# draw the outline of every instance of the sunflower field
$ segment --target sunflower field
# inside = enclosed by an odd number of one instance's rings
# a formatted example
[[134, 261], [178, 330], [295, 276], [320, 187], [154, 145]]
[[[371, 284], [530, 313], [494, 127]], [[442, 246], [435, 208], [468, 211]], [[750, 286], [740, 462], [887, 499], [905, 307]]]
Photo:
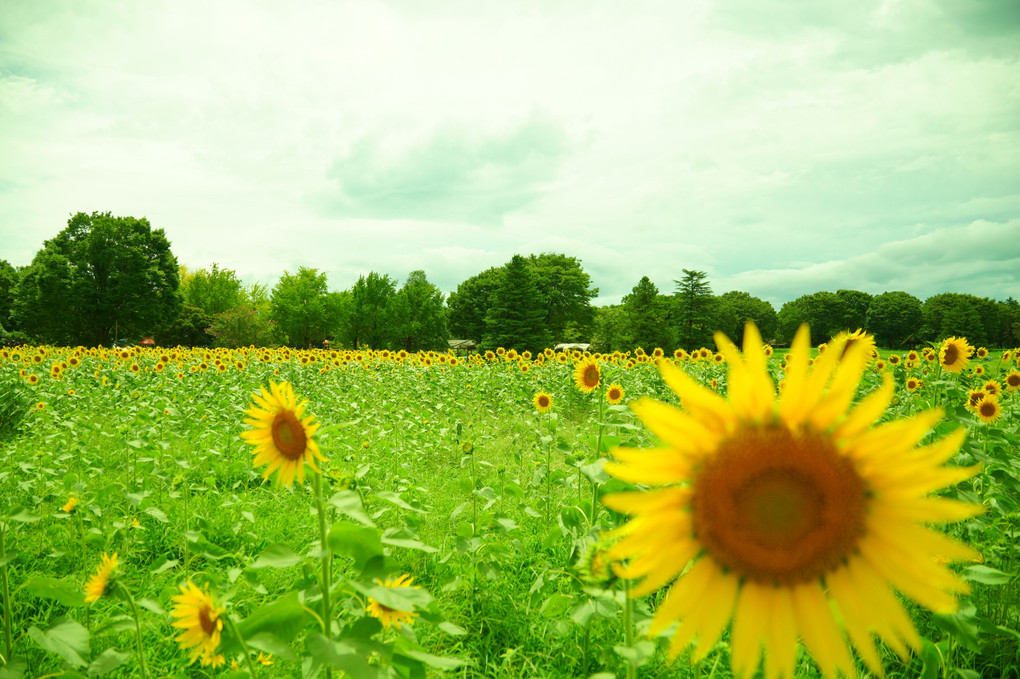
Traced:
[[604, 354], [491, 352], [467, 355], [346, 350], [30, 347], [0, 350], [0, 578], [2, 609], [0, 679], [56, 677], [586, 677], [1009, 677], [1020, 678], [1020, 368], [1016, 349], [988, 351], [955, 336], [922, 351], [877, 351], [870, 335], [845, 333], [813, 348], [804, 329], [790, 347], [772, 350], [749, 325], [742, 350], [720, 335], [715, 350]]

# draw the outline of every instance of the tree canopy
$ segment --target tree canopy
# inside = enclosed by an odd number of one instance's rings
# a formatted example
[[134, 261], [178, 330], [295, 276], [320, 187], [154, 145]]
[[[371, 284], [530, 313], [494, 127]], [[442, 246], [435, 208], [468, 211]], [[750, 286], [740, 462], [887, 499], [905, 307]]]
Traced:
[[553, 339], [546, 323], [547, 314], [545, 298], [540, 293], [527, 259], [516, 254], [503, 269], [500, 280], [491, 298], [491, 306], [486, 317], [486, 330], [482, 344], [487, 348], [503, 347], [509, 349], [513, 348], [520, 352], [526, 350], [537, 352], [551, 345]]

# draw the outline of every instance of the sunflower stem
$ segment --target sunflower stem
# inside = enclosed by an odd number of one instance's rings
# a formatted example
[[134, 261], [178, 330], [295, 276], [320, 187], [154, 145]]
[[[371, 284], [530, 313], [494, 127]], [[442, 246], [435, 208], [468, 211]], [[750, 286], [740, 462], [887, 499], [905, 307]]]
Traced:
[[5, 658], [7, 663], [11, 662], [13, 650], [13, 645], [11, 629], [11, 606], [5, 543], [5, 525], [0, 522], [0, 565], [0, 578], [2, 578], [3, 605], [4, 625], [4, 636], [6, 652]]
[[[629, 649], [633, 649], [633, 624], [632, 620], [633, 608], [633, 603], [631, 597], [631, 589], [629, 579], [624, 578], [623, 583], [625, 599], [624, 604], [623, 619], [625, 646]], [[627, 679], [636, 679], [636, 667], [632, 658], [627, 658], [627, 664], [626, 675]]]
[[[602, 386], [601, 385], [596, 393], [599, 405], [598, 413], [597, 430], [595, 450], [595, 461], [602, 455], [602, 439], [604, 426], [603, 422], [604, 416], [604, 408], [605, 400]], [[598, 483], [593, 477], [592, 482], [591, 515], [591, 526], [595, 527], [597, 516]]]
[[224, 617], [233, 634], [238, 640], [242, 648], [243, 655], [247, 665], [249, 673], [252, 679], [256, 679], [257, 673], [251, 658], [251, 653], [243, 636], [238, 629], [232, 618], [228, 615]]
[[139, 663], [142, 679], [146, 679], [147, 675], [144, 647], [141, 631], [140, 620], [136, 604], [132, 595], [126, 586], [118, 581], [115, 584], [129, 604], [131, 609], [135, 624], [136, 640], [138, 648]]
[[[321, 581], [323, 620], [322, 618], [323, 632], [328, 638], [332, 639], [330, 591], [331, 579], [331, 556], [328, 550], [326, 518], [324, 508], [322, 489], [321, 474], [313, 471], [312, 478], [316, 502], [318, 523], [320, 536], [321, 565]], [[331, 675], [328, 668], [327, 675]]]

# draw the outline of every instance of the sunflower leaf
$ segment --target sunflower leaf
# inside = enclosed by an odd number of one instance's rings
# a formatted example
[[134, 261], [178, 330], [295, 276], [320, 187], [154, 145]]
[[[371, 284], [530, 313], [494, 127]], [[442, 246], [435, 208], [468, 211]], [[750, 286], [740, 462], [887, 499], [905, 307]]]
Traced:
[[81, 667], [87, 664], [83, 657], [89, 655], [89, 632], [77, 622], [69, 618], [64, 618], [55, 625], [47, 630], [43, 631], [34, 626], [29, 628], [28, 634], [37, 645], [49, 652], [57, 654], [74, 667]]
[[122, 652], [110, 647], [93, 660], [89, 666], [87, 672], [88, 676], [102, 676], [112, 671], [132, 658], [134, 654], [131, 652]]
[[84, 606], [84, 594], [79, 586], [56, 579], [42, 576], [33, 576], [22, 585], [26, 591], [37, 597], [54, 600], [66, 606]]
[[269, 567], [280, 568], [285, 568], [301, 562], [302, 558], [294, 552], [291, 548], [284, 544], [276, 543], [268, 547], [250, 564], [249, 568], [256, 569]]

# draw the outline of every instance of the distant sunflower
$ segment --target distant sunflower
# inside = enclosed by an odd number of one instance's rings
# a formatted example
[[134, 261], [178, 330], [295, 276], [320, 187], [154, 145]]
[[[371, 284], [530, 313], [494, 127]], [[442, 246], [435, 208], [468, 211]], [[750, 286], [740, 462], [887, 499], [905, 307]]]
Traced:
[[1001, 385], [995, 380], [988, 380], [982, 387], [983, 391], [989, 394], [997, 396], [1001, 393]]
[[975, 352], [975, 357], [978, 359], [985, 359], [989, 353], [986, 347], [978, 347]]
[[625, 393], [621, 385], [614, 383], [607, 388], [606, 395], [607, 402], [612, 405], [619, 404], [622, 400]]
[[308, 401], [300, 401], [289, 382], [276, 383], [270, 380], [270, 388], [261, 387], [261, 395], [253, 395], [254, 403], [245, 413], [250, 417], [244, 421], [254, 429], [240, 433], [243, 439], [254, 446], [254, 466], [268, 465], [262, 478], [268, 479], [277, 470], [276, 484], [289, 487], [296, 477], [299, 484], [304, 481], [304, 463], [308, 464], [316, 473], [320, 472], [315, 460], [325, 460], [313, 438], [319, 424], [313, 424], [314, 416], [303, 416]]
[[176, 604], [170, 613], [176, 619], [171, 625], [183, 632], [175, 638], [181, 650], [189, 649], [189, 665], [199, 659], [203, 666], [211, 666], [216, 667], [224, 663], [224, 657], [216, 652], [220, 643], [223, 623], [220, 617], [225, 609], [216, 607], [214, 600], [208, 590], [202, 591], [190, 581], [180, 587], [180, 594], [172, 597]]
[[[373, 598], [369, 597], [366, 612], [373, 617], [378, 618], [385, 628], [393, 627], [398, 629], [404, 624], [413, 624], [415, 618], [418, 614], [412, 611], [408, 611], [392, 608], [385, 605]], [[407, 589], [412, 588], [416, 589], [420, 587], [412, 585], [413, 578], [406, 574], [394, 580], [387, 578], [384, 584], [381, 580], [376, 579], [376, 583], [392, 589]]]
[[919, 360], [919, 356], [917, 352], [912, 350], [907, 353], [907, 361], [915, 363]]
[[97, 568], [96, 573], [92, 575], [85, 585], [85, 602], [90, 603], [98, 600], [106, 594], [110, 580], [115, 573], [118, 563], [118, 556], [116, 552], [111, 556], [103, 553], [101, 559], [101, 564]]
[[661, 365], [662, 378], [680, 399], [683, 410], [648, 398], [639, 400], [632, 408], [664, 445], [652, 450], [615, 449], [604, 470], [620, 480], [659, 488], [607, 495], [603, 502], [612, 509], [632, 515], [631, 521], [615, 531], [610, 557], [629, 560], [616, 571], [624, 578], [644, 578], [632, 593], [641, 596], [677, 580], [658, 607], [648, 631], [654, 636], [679, 620], [669, 648], [671, 658], [696, 641], [693, 663], [711, 651], [732, 619], [729, 651], [735, 676], [752, 676], [764, 648], [766, 678], [793, 677], [799, 636], [826, 676], [856, 676], [850, 645], [874, 673], [883, 673], [873, 633], [904, 657], [909, 647], [919, 651], [922, 642], [890, 586], [922, 605], [943, 613], [957, 609], [956, 595], [969, 591], [965, 581], [930, 557], [937, 553], [948, 561], [972, 559], [980, 555], [928, 528], [927, 523], [960, 520], [980, 513], [980, 507], [929, 494], [976, 473], [977, 468], [943, 468], [967, 435], [963, 428], [928, 446], [917, 445], [943, 416], [937, 410], [877, 425], [895, 393], [892, 379], [851, 407], [870, 353], [862, 343], [844, 352], [841, 343], [834, 344], [809, 367], [810, 333], [805, 325], [795, 334], [784, 388], [777, 397], [756, 327], [747, 324], [743, 355], [722, 333], [715, 336], [729, 363], [727, 399], [713, 393], [673, 366]]
[[552, 396], [545, 392], [537, 392], [533, 398], [533, 402], [536, 409], [540, 412], [548, 412], [552, 406]]
[[911, 392], [915, 392], [922, 386], [922, 382], [918, 378], [911, 377], [906, 380], [905, 385], [906, 389]]
[[576, 386], [581, 392], [588, 393], [592, 392], [599, 386], [601, 375], [597, 361], [591, 358], [587, 358], [578, 362], [574, 369], [574, 381]]
[[77, 496], [72, 495], [65, 504], [61, 507], [61, 511], [69, 514], [73, 513], [79, 501]]
[[1005, 389], [1008, 391], [1015, 391], [1020, 390], [1020, 372], [1014, 369], [1004, 377], [1004, 381]]
[[966, 405], [966, 408], [972, 411], [976, 410], [978, 404], [989, 394], [982, 389], [970, 389], [968, 392], [968, 401]]
[[1000, 417], [1002, 409], [997, 396], [989, 393], [975, 406], [975, 411], [981, 421], [985, 423], [992, 423]]
[[938, 352], [938, 359], [940, 364], [945, 370], [955, 373], [960, 373], [966, 365], [974, 351], [973, 347], [967, 342], [966, 338], [948, 337], [942, 344]]
[[889, 364], [894, 366], [900, 364], [901, 360], [900, 356], [896, 354], [891, 354], [888, 359]]

